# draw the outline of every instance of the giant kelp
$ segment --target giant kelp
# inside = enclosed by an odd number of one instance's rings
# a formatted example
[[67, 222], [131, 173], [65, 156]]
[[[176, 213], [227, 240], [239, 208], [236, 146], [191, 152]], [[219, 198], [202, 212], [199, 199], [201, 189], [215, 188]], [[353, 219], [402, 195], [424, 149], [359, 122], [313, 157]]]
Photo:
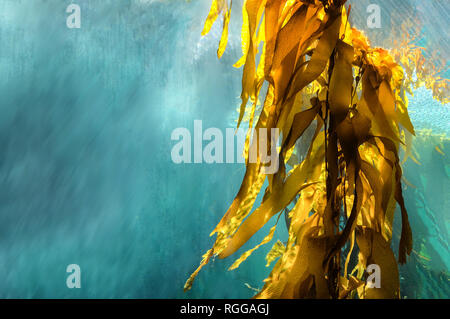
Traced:
[[[205, 254], [200, 266], [186, 282], [185, 289], [189, 289], [199, 271], [215, 255], [224, 258], [233, 254], [273, 217], [286, 211], [290, 237], [286, 244], [276, 243], [268, 256], [269, 261], [279, 258], [256, 298], [347, 298], [357, 295], [361, 298], [396, 298], [400, 297], [397, 261], [391, 248], [393, 219], [397, 203], [400, 207], [402, 223], [398, 251], [398, 263], [405, 263], [412, 249], [412, 234], [402, 193], [402, 171], [398, 154], [400, 146], [404, 147], [407, 155], [411, 156], [410, 141], [414, 131], [407, 110], [406, 90], [409, 86], [402, 68], [385, 49], [372, 48], [363, 33], [351, 27], [347, 17], [351, 10], [344, 7], [345, 0], [246, 0], [243, 7], [242, 46], [243, 56], [234, 66], [243, 66], [241, 102], [238, 126], [242, 123], [248, 104], [250, 109], [249, 128], [278, 128], [281, 133], [279, 152], [279, 170], [273, 174], [265, 174], [262, 152], [258, 150], [256, 163], [248, 160], [248, 150], [258, 143], [258, 133], [247, 137], [245, 153], [247, 157], [246, 170], [242, 184], [232, 204], [213, 232], [217, 237], [213, 247]], [[214, 0], [203, 31], [206, 34], [219, 15], [223, 14], [223, 31], [218, 50], [219, 59], [224, 52], [227, 40], [231, 4], [224, 0]], [[365, 270], [369, 264], [378, 264], [382, 272], [380, 289], [366, 289]], [[244, 253], [230, 268], [237, 268], [256, 248], [272, 239], [277, 223], [258, 246]], [[296, 143], [312, 127], [312, 135], [305, 154], [300, 154]], [[267, 92], [259, 114], [255, 112], [264, 82], [267, 86]], [[261, 204], [252, 212], [253, 207], [266, 179], [268, 183]], [[273, 141], [269, 137], [267, 149]], [[292, 209], [287, 208], [292, 203], [296, 203]]]

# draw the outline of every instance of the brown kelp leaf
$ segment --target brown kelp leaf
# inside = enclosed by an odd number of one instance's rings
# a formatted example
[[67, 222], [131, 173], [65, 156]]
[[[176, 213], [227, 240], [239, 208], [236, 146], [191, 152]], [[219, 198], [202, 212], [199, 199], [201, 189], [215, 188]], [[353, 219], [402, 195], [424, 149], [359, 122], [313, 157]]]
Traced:
[[225, 249], [219, 254], [219, 258], [225, 258], [232, 254], [237, 250], [264, 225], [268, 222], [271, 217], [284, 208], [290, 203], [296, 194], [304, 188], [313, 184], [301, 184], [300, 181], [306, 178], [305, 174], [306, 170], [298, 170], [289, 177], [286, 182], [279, 188], [274, 189], [274, 192], [245, 220], [234, 235], [230, 239], [227, 244]]
[[379, 233], [369, 228], [363, 227], [358, 227], [356, 230], [356, 238], [364, 268], [366, 269], [368, 265], [375, 264], [379, 266], [381, 274], [380, 279], [381, 281], [380, 288], [369, 288], [365, 285], [358, 289], [361, 298], [374, 299], [399, 299], [399, 275], [396, 261], [389, 244]]
[[228, 241], [224, 250], [220, 253], [219, 257], [224, 258], [235, 252], [238, 249], [264, 225], [272, 216], [286, 207], [297, 193], [316, 182], [312, 180], [305, 184], [305, 180], [314, 175], [315, 166], [314, 163], [320, 162], [324, 155], [323, 144], [323, 139], [317, 138], [312, 144], [306, 160], [296, 167], [283, 184], [277, 184], [277, 186], [269, 196], [244, 222], [235, 234]]
[[394, 196], [401, 209], [402, 223], [402, 228], [399, 246], [399, 263], [402, 264], [406, 263], [406, 255], [410, 255], [412, 250], [412, 232], [409, 221], [407, 212], [402, 193], [401, 184], [401, 179], [402, 171], [397, 159], [395, 174], [396, 183]]
[[217, 53], [218, 58], [220, 59], [225, 51], [228, 40], [228, 29], [231, 11], [232, 4], [232, 0], [230, 3], [230, 7], [226, 10], [224, 11], [223, 16], [223, 29]]
[[248, 35], [249, 33], [248, 42], [249, 40], [248, 50], [245, 61], [242, 80], [242, 87], [240, 112], [237, 127], [239, 127], [245, 112], [246, 105], [250, 97], [256, 98], [254, 89], [256, 73], [255, 52], [256, 31], [260, 8], [262, 7], [264, 1], [254, 0], [247, 0], [244, 5], [243, 10], [244, 10], [243, 14], [248, 16]]
[[205, 22], [204, 27], [201, 34], [203, 36], [209, 33], [210, 30], [212, 26], [217, 19], [219, 15], [226, 6], [226, 0], [213, 0], [212, 3], [209, 14], [208, 15]]
[[272, 67], [272, 63], [277, 35], [279, 28], [278, 18], [280, 13], [281, 8], [285, 2], [284, 0], [268, 0], [266, 4], [265, 13], [265, 25], [266, 47], [266, 55], [264, 69], [265, 74], [265, 78], [269, 81], [269, 75]]
[[343, 277], [342, 276], [340, 281], [341, 285], [339, 293], [339, 299], [344, 299], [348, 298], [349, 294], [356, 289], [357, 289], [363, 285], [364, 285], [364, 282], [353, 276], [349, 276], [349, 279]]
[[400, 206], [401, 210], [402, 222], [402, 228], [399, 246], [399, 263], [402, 264], [406, 262], [406, 255], [410, 254], [412, 250], [412, 233], [408, 218], [407, 212], [402, 193], [401, 183], [401, 179], [402, 171], [400, 165], [396, 146], [390, 139], [382, 137], [377, 137], [382, 143], [385, 149], [379, 148], [380, 153], [388, 162], [392, 161], [389, 158], [389, 153], [393, 154], [395, 159], [390, 165], [395, 168], [395, 184], [394, 197], [397, 202]]
[[333, 72], [330, 80], [329, 93], [330, 112], [335, 116], [337, 123], [341, 122], [346, 116], [351, 103], [353, 79], [352, 63], [354, 54], [353, 47], [340, 40], [339, 39], [336, 45], [336, 51]]
[[315, 298], [328, 298], [329, 294], [324, 269], [322, 266], [322, 262], [329, 247], [332, 246], [335, 238], [319, 234], [321, 227], [305, 227], [297, 237], [298, 252], [294, 262], [288, 271], [286, 271], [286, 281], [283, 290], [278, 298], [306, 298], [310, 293], [304, 283], [308, 281], [310, 276], [314, 278], [315, 294]]
[[406, 255], [410, 255], [412, 250], [412, 233], [404, 200], [402, 192], [401, 180], [402, 172], [400, 165], [399, 157], [394, 144], [390, 140], [381, 139], [385, 145], [388, 150], [395, 154], [395, 186], [394, 197], [397, 202], [400, 206], [401, 210], [402, 222], [402, 227], [400, 240], [399, 247], [399, 263], [403, 265], [406, 261]]
[[395, 142], [400, 142], [400, 139], [398, 135], [398, 131], [396, 132], [394, 128], [392, 123], [392, 119], [388, 120], [379, 101], [377, 91], [372, 82], [374, 71], [368, 68], [364, 73], [362, 80], [362, 95], [365, 102], [371, 112], [373, 116], [373, 120], [372, 120], [374, 128], [377, 128], [377, 136], [382, 136], [390, 139]]
[[274, 104], [278, 102], [280, 96], [282, 96], [289, 82], [292, 72], [293, 72], [300, 38], [303, 31], [307, 9], [307, 7], [302, 6], [291, 18], [287, 24], [278, 32], [270, 75], [274, 84], [275, 90]]
[[228, 270], [233, 270], [239, 267], [240, 264], [244, 261], [256, 250], [261, 246], [265, 244], [266, 244], [272, 240], [276, 228], [275, 224], [270, 230], [268, 235], [262, 240], [260, 244], [242, 254], [239, 259], [238, 259], [232, 264]]
[[[258, 157], [256, 162], [247, 161], [245, 173], [242, 183], [238, 192], [229, 208], [210, 236], [217, 232], [225, 234], [223, 236], [228, 236], [233, 233], [239, 224], [250, 211], [263, 184], [265, 177], [262, 173], [262, 167], [260, 159]], [[271, 106], [271, 96], [270, 92], [272, 91], [269, 87], [263, 109], [255, 126], [255, 137], [251, 143], [258, 143], [258, 135], [259, 129], [267, 126], [268, 116], [268, 110]], [[254, 146], [249, 146], [250, 141], [247, 139], [245, 147], [248, 152], [248, 148], [254, 148]], [[234, 218], [234, 222], [231, 228], [225, 230], [230, 223]], [[267, 149], [271, 149], [269, 144]]]
[[400, 100], [396, 103], [395, 99], [394, 94], [388, 82], [385, 80], [381, 82], [378, 91], [378, 98], [386, 116], [394, 120], [400, 124], [412, 134], [415, 134], [413, 126], [411, 122], [407, 113], [401, 111], [404, 107], [404, 103]]
[[[289, 246], [289, 243], [286, 251], [276, 264], [270, 276], [265, 280], [266, 282], [263, 289], [254, 297], [264, 299], [271, 298], [275, 299], [282, 298], [294, 298], [294, 294], [292, 286], [299, 285], [303, 282], [309, 282], [308, 275], [308, 263], [311, 259], [309, 257], [310, 250], [306, 249], [307, 245], [307, 240], [305, 239], [317, 235], [319, 228], [317, 225], [317, 215], [310, 217], [300, 228], [296, 235], [296, 241], [295, 245]], [[311, 285], [303, 285], [302, 292], [306, 295]], [[326, 285], [321, 280], [322, 285], [326, 290]], [[287, 284], [292, 285], [286, 289]]]
[[[382, 205], [384, 200], [383, 195], [383, 181], [379, 173], [375, 167], [371, 164], [365, 161], [361, 161], [361, 169], [368, 181], [373, 192], [373, 195], [375, 199], [375, 207], [374, 207], [377, 219], [378, 224], [377, 225], [377, 231], [381, 232], [381, 228], [384, 224], [385, 210], [386, 208]], [[386, 201], [390, 198], [387, 198], [386, 200]]]
[[286, 249], [285, 245], [279, 240], [273, 245], [273, 246], [269, 252], [266, 256], [266, 260], [267, 262], [266, 267], [269, 267], [271, 263], [281, 256], [282, 256]]
[[371, 125], [371, 121], [364, 114], [357, 111], [353, 111], [350, 115], [350, 113], [347, 114], [346, 118], [337, 125], [336, 131], [338, 135], [341, 146], [347, 159], [349, 159], [355, 156], [357, 151], [358, 146], [362, 143], [367, 140], [370, 131]]
[[319, 42], [306, 66], [298, 69], [293, 77], [293, 81], [287, 96], [289, 100], [292, 96], [296, 94], [306, 86], [321, 75], [325, 68], [329, 59], [338, 39], [341, 19], [335, 17], [330, 26], [324, 30]]
[[199, 266], [191, 275], [186, 282], [184, 286], [184, 290], [185, 292], [191, 288], [194, 280], [198, 274], [201, 269], [208, 263], [210, 259], [213, 255], [213, 249], [210, 249], [203, 257], [201, 264]]
[[301, 36], [301, 38], [299, 42], [299, 46], [296, 58], [295, 64], [296, 68], [299, 64], [299, 62], [305, 54], [305, 51], [312, 42], [315, 41], [320, 34], [326, 27], [326, 23], [323, 23], [322, 19], [320, 18], [321, 12], [318, 7], [312, 6], [308, 6], [305, 20], [304, 31]]
[[309, 127], [316, 116], [321, 104], [317, 103], [313, 107], [309, 109], [296, 114], [293, 120], [291, 129], [283, 145], [282, 150], [287, 150], [291, 148], [295, 143], [303, 134], [305, 130]]
[[407, 107], [407, 101], [406, 103], [401, 99], [397, 99], [396, 102], [396, 108], [397, 118], [399, 122], [409, 133], [410, 134], [415, 135], [415, 131], [408, 114]]

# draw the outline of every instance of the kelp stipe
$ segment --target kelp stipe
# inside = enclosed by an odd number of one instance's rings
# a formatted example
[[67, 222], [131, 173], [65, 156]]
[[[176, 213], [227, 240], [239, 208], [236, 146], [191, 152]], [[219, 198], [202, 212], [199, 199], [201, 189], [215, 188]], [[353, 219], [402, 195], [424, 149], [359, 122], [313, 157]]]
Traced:
[[[398, 267], [391, 245], [394, 211], [398, 203], [401, 213], [401, 232], [398, 250], [398, 263], [405, 263], [412, 249], [412, 235], [402, 193], [399, 147], [403, 146], [410, 156], [410, 143], [414, 130], [408, 115], [405, 92], [410, 86], [402, 68], [385, 49], [372, 48], [363, 33], [351, 27], [343, 0], [302, 1], [276, 0], [246, 0], [243, 7], [242, 45], [243, 55], [234, 67], [243, 66], [241, 103], [238, 127], [243, 119], [248, 103], [250, 108], [249, 126], [259, 128], [277, 128], [281, 131], [280, 168], [275, 174], [265, 175], [259, 155], [255, 164], [247, 160], [245, 176], [239, 191], [230, 207], [211, 235], [218, 234], [213, 247], [205, 254], [199, 267], [186, 282], [185, 290], [190, 289], [195, 277], [214, 255], [224, 258], [233, 254], [271, 218], [284, 212], [288, 213], [289, 238], [285, 246], [278, 241], [268, 255], [268, 260], [278, 259], [257, 298], [400, 298]], [[223, 33], [219, 44], [218, 57], [223, 54], [227, 41], [231, 4], [224, 0], [214, 0], [202, 34], [206, 34], [219, 15], [223, 14]], [[365, 271], [369, 264], [378, 264], [382, 272], [381, 288], [371, 289], [366, 288]], [[277, 223], [258, 246], [246, 252], [234, 262], [230, 269], [237, 268], [256, 248], [272, 240]], [[307, 132], [313, 130], [306, 154], [300, 154], [297, 141]], [[261, 89], [264, 82], [269, 86], [259, 117], [254, 115]], [[267, 177], [268, 183], [261, 205], [251, 211]], [[257, 139], [246, 139], [245, 155]], [[258, 46], [262, 42], [262, 52], [258, 56]], [[293, 209], [286, 208], [295, 201]]]

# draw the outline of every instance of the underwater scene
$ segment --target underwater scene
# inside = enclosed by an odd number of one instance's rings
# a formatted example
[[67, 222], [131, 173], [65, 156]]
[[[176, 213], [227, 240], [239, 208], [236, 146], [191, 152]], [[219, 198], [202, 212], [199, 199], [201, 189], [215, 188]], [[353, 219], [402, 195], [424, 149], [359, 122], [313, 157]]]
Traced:
[[0, 0], [0, 298], [212, 299], [223, 298], [450, 299], [450, 185], [449, 30], [450, 2], [446, 0], [73, 0]]

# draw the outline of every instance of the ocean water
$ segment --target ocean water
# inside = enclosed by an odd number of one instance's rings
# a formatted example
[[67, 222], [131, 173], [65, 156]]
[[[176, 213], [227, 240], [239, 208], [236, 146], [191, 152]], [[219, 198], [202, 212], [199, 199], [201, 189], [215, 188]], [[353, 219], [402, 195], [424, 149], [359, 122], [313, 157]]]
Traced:
[[[202, 270], [190, 292], [183, 293], [183, 284], [214, 241], [209, 234], [228, 207], [239, 187], [244, 170], [243, 164], [174, 164], [170, 156], [172, 147], [171, 132], [183, 126], [192, 132], [195, 119], [203, 120], [203, 126], [223, 129], [234, 126], [240, 91], [242, 70], [231, 67], [240, 55], [241, 1], [233, 1], [229, 46], [221, 61], [215, 56], [221, 29], [220, 23], [215, 24], [210, 35], [201, 38], [200, 33], [210, 5], [210, 0], [84, 0], [72, 1], [50, 0], [0, 0], [0, 298], [249, 298], [255, 293], [244, 284], [259, 288], [271, 269], [265, 267], [264, 257], [271, 244], [259, 249], [237, 271], [226, 271], [234, 260], [216, 260]], [[415, 251], [409, 263], [401, 268], [402, 293], [409, 298], [448, 298], [450, 257], [448, 244], [450, 183], [449, 108], [433, 100], [429, 91], [421, 87], [410, 99], [410, 113], [413, 123], [420, 132], [414, 142], [421, 166], [409, 161], [404, 166], [405, 177], [415, 187], [406, 187], [405, 195], [415, 238]], [[73, 2], [81, 6], [81, 29], [68, 29], [66, 7]], [[81, 289], [69, 289], [66, 285], [68, 264], [78, 264], [81, 269]], [[242, 250], [253, 246], [264, 236], [271, 223], [248, 242]], [[445, 46], [446, 41], [436, 41], [436, 29], [431, 25], [424, 37]], [[274, 236], [286, 241], [287, 232], [281, 227]], [[436, 12], [442, 20], [442, 7], [448, 12], [449, 4], [441, 4]], [[393, 1], [380, 1], [382, 8], [392, 8]], [[418, 1], [408, 1], [409, 5], [416, 9]]]

